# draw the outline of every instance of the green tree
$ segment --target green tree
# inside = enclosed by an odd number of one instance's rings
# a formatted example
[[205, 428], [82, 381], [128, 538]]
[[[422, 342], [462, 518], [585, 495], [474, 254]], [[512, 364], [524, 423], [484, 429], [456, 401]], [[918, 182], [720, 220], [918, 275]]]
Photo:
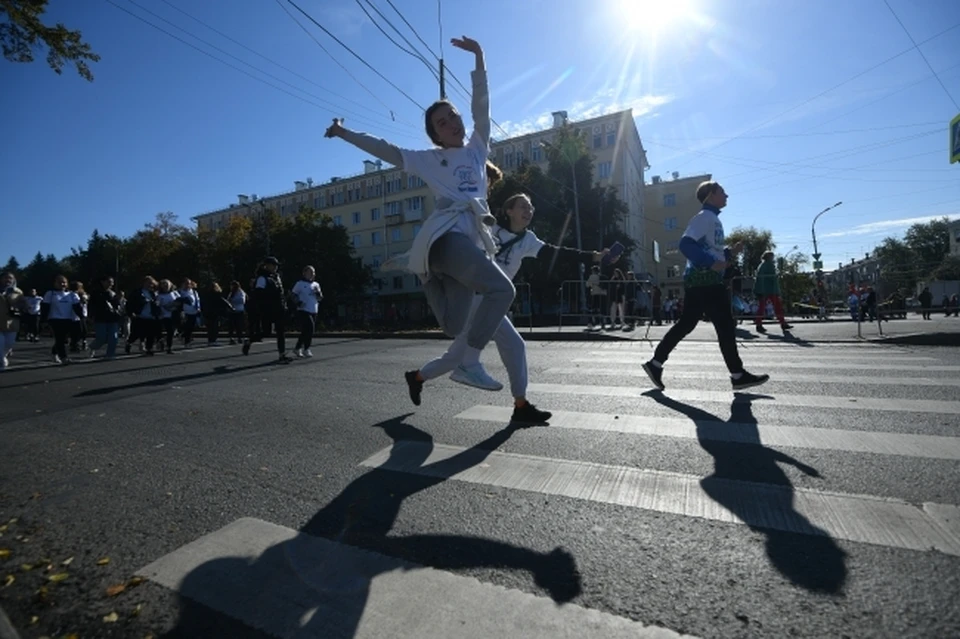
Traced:
[[763, 253], [776, 248], [776, 244], [773, 240], [772, 232], [765, 229], [758, 229], [750, 225], [749, 227], [737, 227], [725, 237], [725, 242], [729, 247], [739, 242], [743, 242], [744, 247], [738, 261], [745, 276], [753, 276], [761, 262]]
[[100, 61], [100, 56], [93, 52], [89, 44], [82, 41], [80, 31], [67, 29], [61, 22], [53, 26], [45, 25], [41, 19], [42, 14], [46, 11], [48, 0], [0, 0], [0, 44], [5, 58], [11, 62], [28, 63], [34, 60], [35, 51], [43, 47], [47, 47], [47, 63], [57, 74], [61, 74], [63, 66], [69, 62], [73, 62], [80, 76], [89, 81], [93, 81], [93, 75], [87, 63]]
[[949, 252], [949, 219], [944, 217], [925, 223], [918, 223], [911, 226], [904, 234], [904, 240], [906, 244], [914, 254], [919, 263], [920, 276], [925, 277], [937, 269]]
[[911, 247], [905, 242], [888, 236], [879, 246], [874, 249], [874, 255], [880, 262], [881, 272], [880, 276], [885, 287], [889, 287], [893, 290], [902, 290], [911, 294], [921, 276], [917, 255]]
[[930, 279], [935, 280], [943, 280], [947, 281], [960, 280], [960, 256], [956, 255], [950, 255], [943, 259], [940, 265], [931, 275]]
[[18, 277], [18, 286], [26, 291], [34, 287], [41, 295], [52, 287], [54, 278], [60, 274], [71, 275], [66, 273], [60, 261], [52, 254], [45, 256], [38, 251], [31, 262], [23, 270], [22, 277]]
[[20, 266], [18, 261], [15, 257], [11, 255], [6, 265], [2, 269], [3, 272], [10, 272], [15, 274], [18, 274], [20, 270]]

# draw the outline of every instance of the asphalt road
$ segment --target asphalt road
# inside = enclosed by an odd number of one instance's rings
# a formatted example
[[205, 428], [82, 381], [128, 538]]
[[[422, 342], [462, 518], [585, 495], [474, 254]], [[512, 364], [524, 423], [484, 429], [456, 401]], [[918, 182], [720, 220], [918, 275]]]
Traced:
[[[200, 348], [178, 354], [13, 369], [0, 376], [0, 527], [0, 602], [23, 637], [89, 637], [444, 636], [441, 622], [455, 617], [465, 630], [495, 620], [503, 637], [531, 637], [552, 619], [578, 637], [590, 623], [623, 624], [626, 637], [660, 629], [703, 637], [848, 636], [944, 637], [960, 635], [960, 400], [960, 350], [947, 348], [794, 343], [762, 338], [743, 343], [742, 356], [749, 371], [771, 373], [773, 380], [750, 395], [731, 394], [717, 348], [706, 342], [684, 343], [666, 366], [667, 393], [652, 393], [638, 366], [651, 352], [646, 343], [530, 342], [530, 400], [559, 414], [549, 427], [509, 428], [501, 409], [510, 405], [510, 394], [479, 391], [441, 379], [428, 384], [420, 408], [409, 403], [402, 374], [441, 352], [439, 341], [332, 339], [314, 345], [315, 358], [277, 366], [269, 342], [243, 358], [238, 347]], [[431, 615], [404, 616], [400, 609], [441, 583], [425, 604]], [[316, 557], [354, 558], [361, 558], [316, 574]], [[492, 348], [483, 357], [492, 375], [506, 382], [506, 375]], [[17, 347], [28, 359], [41, 360], [41, 346]], [[281, 541], [251, 551], [271, 534]]]

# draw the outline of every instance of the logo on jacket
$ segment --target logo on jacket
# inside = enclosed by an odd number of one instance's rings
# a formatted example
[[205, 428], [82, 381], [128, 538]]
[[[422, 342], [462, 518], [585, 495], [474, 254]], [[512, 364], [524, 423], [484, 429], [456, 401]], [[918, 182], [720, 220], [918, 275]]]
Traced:
[[463, 193], [476, 193], [479, 189], [475, 169], [469, 165], [460, 165], [453, 171], [459, 181], [458, 190]]

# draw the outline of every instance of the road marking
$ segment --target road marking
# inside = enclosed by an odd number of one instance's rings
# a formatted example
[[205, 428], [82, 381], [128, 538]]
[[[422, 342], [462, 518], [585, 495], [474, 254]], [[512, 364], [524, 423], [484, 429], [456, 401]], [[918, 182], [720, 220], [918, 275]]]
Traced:
[[[479, 639], [519, 637], [534, 639], [578, 639], [677, 638], [678, 633], [572, 604], [557, 605], [553, 600], [408, 562], [306, 534], [257, 519], [243, 518], [180, 548], [141, 569], [137, 573], [202, 604], [276, 637], [304, 639], [336, 636], [360, 639], [381, 639], [385, 637], [416, 637], [420, 639]], [[545, 568], [554, 568], [549, 555], [531, 552], [531, 568], [541, 559]]]
[[[758, 363], [778, 370], [783, 369], [848, 370], [856, 371], [858, 376], [864, 376], [872, 370], [883, 370], [913, 372], [960, 372], [960, 366], [940, 365], [881, 364], [876, 362], [892, 360], [892, 358], [880, 358], [861, 363], [831, 363], [808, 359], [797, 361], [786, 361], [782, 358], [762, 362], [747, 355], [747, 364]], [[615, 356], [576, 358], [569, 361], [576, 363], [633, 366], [639, 367], [647, 358], [638, 354], [634, 357]], [[676, 367], [692, 367], [702, 371], [704, 366], [715, 366], [723, 369], [724, 365], [722, 358], [703, 357], [694, 359], [671, 358], [665, 365], [665, 370], [670, 370]]]
[[[953, 386], [960, 387], [960, 378], [915, 378], [911, 377], [841, 376], [827, 376], [811, 374], [794, 374], [777, 372], [775, 382], [805, 382], [835, 384], [910, 386]], [[646, 378], [646, 374], [641, 368], [603, 367], [556, 367], [546, 369], [545, 373], [561, 375], [581, 375], [586, 377], [599, 376], [632, 377]], [[710, 372], [675, 371], [670, 368], [667, 374], [674, 379], [692, 379], [706, 381], [725, 381], [729, 379], [729, 375], [723, 371], [723, 363], [718, 363], [719, 370]]]
[[[676, 400], [729, 403], [780, 406], [794, 406], [812, 408], [846, 410], [875, 410], [892, 412], [960, 414], [960, 402], [941, 400], [894, 399], [863, 397], [848, 397], [821, 395], [795, 395], [776, 393], [765, 393], [762, 386], [749, 390], [750, 395], [736, 394], [731, 391], [721, 391], [690, 389], [667, 389], [664, 393], [668, 398]], [[527, 386], [530, 393], [538, 393], [635, 398], [643, 400], [647, 403], [656, 403], [648, 394], [652, 392], [649, 388], [617, 386], [555, 384], [550, 383], [538, 383]], [[664, 380], [669, 386], [669, 374]]]
[[[926, 511], [904, 501], [868, 496], [799, 489], [781, 485], [692, 476], [683, 474], [507, 453], [492, 452], [479, 464], [455, 474], [450, 478], [465, 482], [572, 498], [755, 527], [921, 551], [935, 550], [960, 557], [960, 539]], [[462, 447], [405, 441], [400, 447], [388, 447], [362, 462], [364, 466], [430, 476], [445, 476], [442, 471], [430, 466], [466, 451]], [[778, 461], [771, 455], [766, 461], [758, 455], [757, 464], [768, 463], [773, 471]]]
[[[586, 430], [687, 439], [717, 441], [768, 446], [841, 451], [933, 459], [960, 460], [960, 437], [954, 437], [775, 425], [698, 420], [687, 418], [558, 411], [554, 411], [549, 427], [577, 430]], [[467, 419], [505, 424], [510, 421], [513, 409], [506, 407], [477, 405], [457, 415], [455, 419]]]
[[[810, 359], [819, 362], [837, 360], [843, 362], [862, 362], [891, 361], [938, 362], [938, 358], [922, 356], [905, 356], [882, 351], [869, 354], [863, 354], [859, 351], [855, 351], [848, 354], [833, 354], [818, 352], [808, 352], [808, 349], [782, 349], [775, 351], [771, 349], [759, 349], [749, 350], [749, 358], [754, 359], [772, 359], [779, 361], [785, 358]], [[690, 352], [679, 349], [675, 350], [674, 355], [681, 360], [685, 356], [699, 356], [710, 353], [715, 354], [718, 361], [722, 361], [719, 348], [716, 344], [710, 344], [710, 348], [702, 349], [705, 353]], [[609, 356], [609, 352], [601, 351], [589, 352], [589, 356], [604, 357]], [[830, 349], [831, 353], [835, 352], [835, 349]], [[654, 349], [649, 349], [651, 354]]]

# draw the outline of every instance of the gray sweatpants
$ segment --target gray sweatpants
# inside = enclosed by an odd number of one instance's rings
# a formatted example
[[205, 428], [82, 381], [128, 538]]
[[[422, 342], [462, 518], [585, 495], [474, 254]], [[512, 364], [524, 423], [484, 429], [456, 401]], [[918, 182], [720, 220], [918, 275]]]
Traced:
[[515, 290], [511, 281], [495, 263], [487, 257], [484, 251], [462, 233], [452, 232], [444, 235], [435, 241], [430, 249], [429, 260], [431, 276], [424, 285], [425, 296], [443, 331], [453, 338], [463, 331], [469, 316], [474, 295], [479, 294], [482, 298], [467, 332], [467, 346], [482, 350], [490, 340], [514, 300]]

